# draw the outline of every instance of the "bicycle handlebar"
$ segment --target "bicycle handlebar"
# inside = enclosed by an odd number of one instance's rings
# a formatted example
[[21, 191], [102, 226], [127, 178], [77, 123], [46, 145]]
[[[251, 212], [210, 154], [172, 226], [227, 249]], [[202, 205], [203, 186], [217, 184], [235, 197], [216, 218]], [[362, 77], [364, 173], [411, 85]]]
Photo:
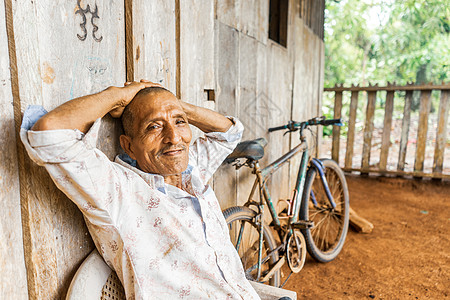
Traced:
[[288, 129], [287, 125], [282, 125], [284, 126], [273, 127], [268, 129], [269, 133], [270, 132], [281, 130]]
[[299, 129], [303, 129], [308, 126], [317, 125], [327, 126], [330, 125], [343, 126], [342, 119], [324, 119], [324, 117], [317, 117], [304, 122], [299, 122], [289, 121], [286, 125], [269, 128], [268, 131], [271, 132], [280, 130], [284, 130], [286, 129], [290, 131], [295, 131]]

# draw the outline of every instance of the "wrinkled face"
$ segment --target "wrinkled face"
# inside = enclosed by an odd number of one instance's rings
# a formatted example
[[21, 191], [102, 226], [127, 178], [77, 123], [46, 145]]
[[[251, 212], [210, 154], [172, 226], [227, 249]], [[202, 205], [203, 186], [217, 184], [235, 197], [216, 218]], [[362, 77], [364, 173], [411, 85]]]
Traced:
[[[133, 107], [133, 125], [134, 137], [121, 136], [121, 145], [130, 157], [136, 160], [140, 169], [145, 172], [167, 176], [180, 174], [188, 167], [188, 160], [189, 146], [192, 136], [186, 115], [175, 96], [168, 92], [152, 93], [135, 98], [132, 103]], [[122, 139], [127, 139], [129, 146], [124, 145]]]

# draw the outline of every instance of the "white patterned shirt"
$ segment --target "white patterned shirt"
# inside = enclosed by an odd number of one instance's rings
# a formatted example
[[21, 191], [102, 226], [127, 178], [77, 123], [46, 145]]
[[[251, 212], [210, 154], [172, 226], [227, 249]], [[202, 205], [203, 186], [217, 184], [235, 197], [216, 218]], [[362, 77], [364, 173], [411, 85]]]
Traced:
[[260, 299], [246, 278], [239, 257], [230, 240], [227, 226], [215, 194], [207, 184], [212, 175], [241, 139], [244, 126], [234, 118], [235, 124], [225, 133], [208, 133], [190, 146], [189, 165], [182, 175], [182, 189], [166, 184], [162, 176], [143, 172], [125, 161], [118, 156], [113, 163], [96, 146], [100, 122], [99, 118], [85, 135], [78, 130], [67, 130], [33, 131], [29, 130], [37, 119], [43, 115], [43, 109], [33, 107], [25, 113], [21, 133], [21, 138], [30, 157], [38, 164], [46, 168], [57, 186], [77, 205], [84, 215], [86, 223], [97, 248], [109, 266], [115, 270], [124, 286], [127, 299]]

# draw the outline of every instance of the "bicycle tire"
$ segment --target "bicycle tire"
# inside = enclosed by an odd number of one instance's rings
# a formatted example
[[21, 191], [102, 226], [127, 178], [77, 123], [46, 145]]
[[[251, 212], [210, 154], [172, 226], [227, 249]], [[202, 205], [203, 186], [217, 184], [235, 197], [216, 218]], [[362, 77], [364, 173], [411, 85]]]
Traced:
[[[257, 226], [255, 220], [257, 213], [253, 210], [247, 207], [239, 206], [231, 207], [223, 211], [230, 233], [230, 238], [234, 246], [236, 247], [236, 240], [237, 232], [241, 227], [243, 221], [244, 231], [241, 244], [238, 250], [239, 256], [243, 265], [245, 274], [248, 280], [256, 281], [257, 273], [257, 269], [248, 272], [249, 268], [257, 263], [258, 258], [259, 234], [259, 226]], [[263, 246], [263, 259], [266, 255], [265, 254], [276, 248], [276, 242], [269, 227], [265, 224], [263, 224], [263, 235], [264, 239]], [[261, 266], [261, 277], [263, 277], [265, 272], [278, 261], [279, 256], [277, 250], [270, 255], [270, 259]], [[280, 286], [280, 270], [277, 270], [269, 280], [269, 284], [276, 287]]]
[[[323, 262], [327, 262], [331, 261], [337, 257], [343, 247], [348, 230], [349, 222], [349, 195], [344, 173], [335, 161], [328, 159], [321, 159], [325, 168], [325, 176], [327, 180], [330, 191], [336, 204], [336, 209], [332, 209], [327, 197], [318, 172], [315, 168], [309, 168], [305, 182], [305, 187], [302, 199], [300, 214], [300, 219], [314, 221], [314, 227], [309, 229], [302, 229], [306, 242], [308, 252], [316, 261]], [[318, 205], [314, 206], [311, 195], [312, 189]]]

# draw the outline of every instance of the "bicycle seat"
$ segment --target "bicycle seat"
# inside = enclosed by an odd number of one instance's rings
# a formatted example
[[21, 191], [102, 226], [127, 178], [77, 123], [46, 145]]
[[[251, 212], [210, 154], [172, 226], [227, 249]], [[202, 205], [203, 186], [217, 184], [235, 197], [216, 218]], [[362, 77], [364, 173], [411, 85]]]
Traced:
[[255, 160], [261, 159], [264, 155], [264, 148], [267, 144], [266, 138], [257, 138], [259, 139], [244, 141], [239, 143], [231, 154], [226, 158], [225, 162], [230, 163], [239, 158], [245, 158]]

